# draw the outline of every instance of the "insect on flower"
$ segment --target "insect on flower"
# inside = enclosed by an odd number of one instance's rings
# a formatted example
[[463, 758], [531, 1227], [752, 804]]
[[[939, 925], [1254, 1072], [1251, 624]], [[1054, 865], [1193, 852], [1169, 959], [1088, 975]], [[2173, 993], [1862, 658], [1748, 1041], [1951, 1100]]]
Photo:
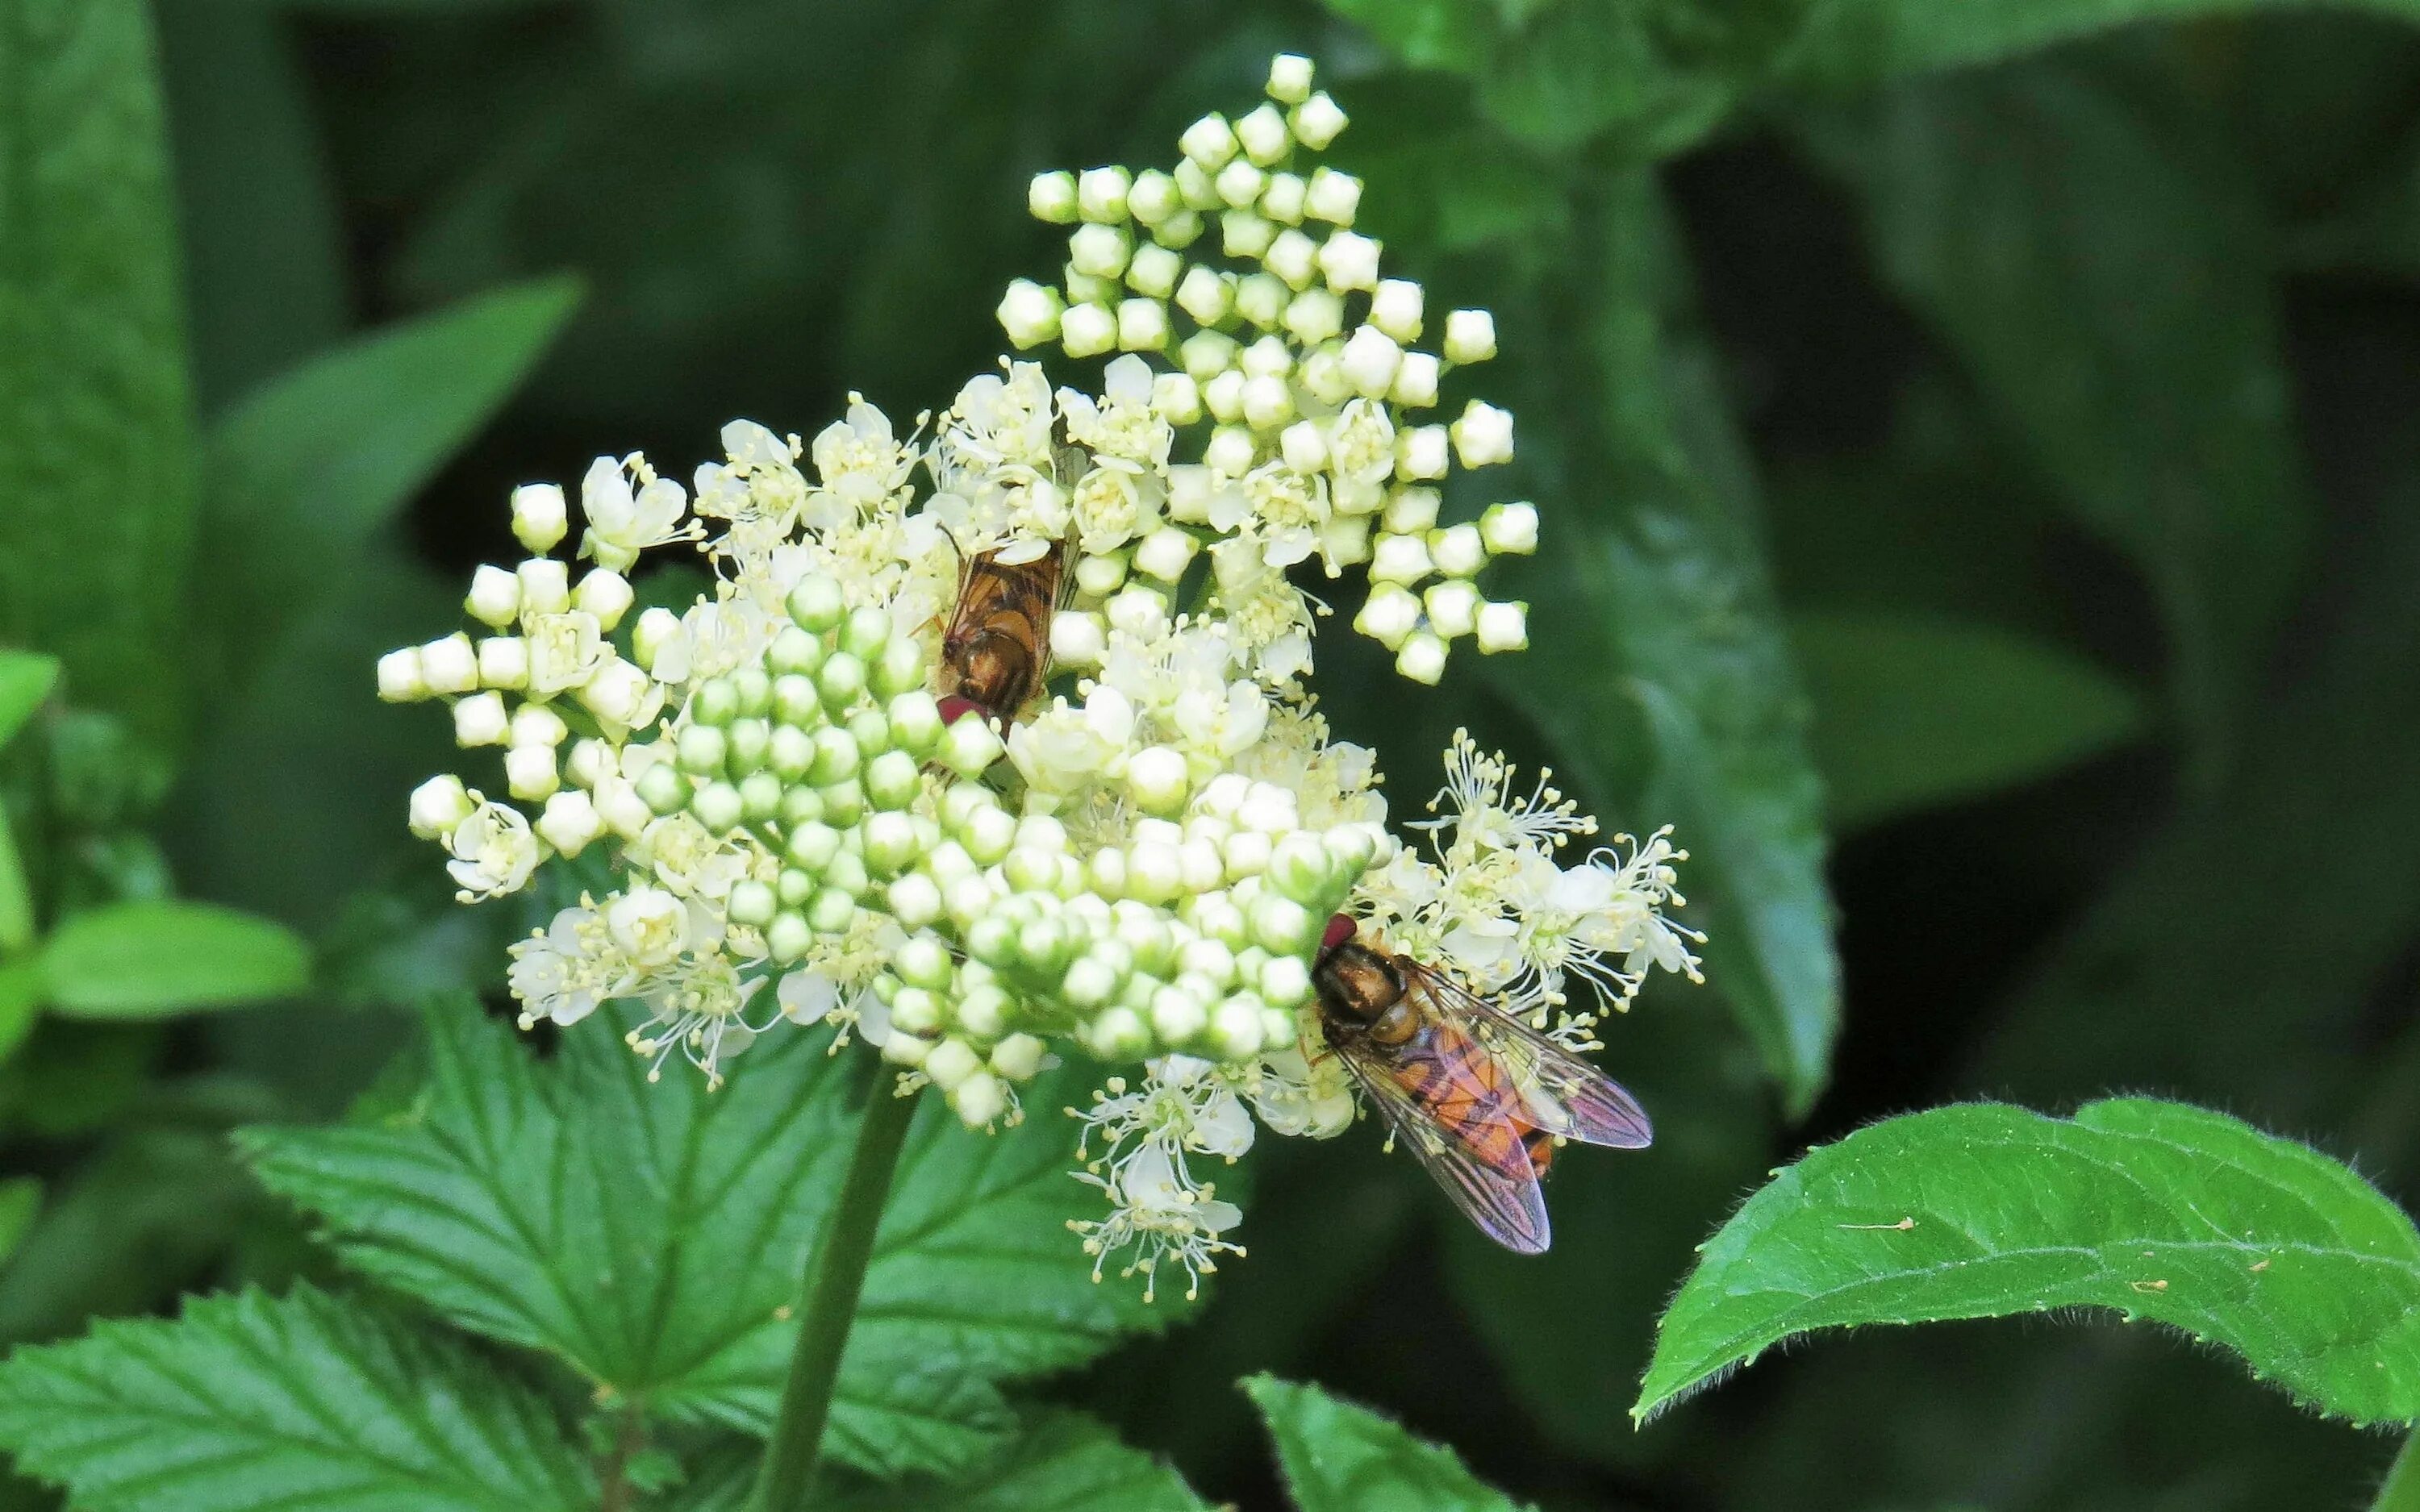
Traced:
[[1389, 1124], [1466, 1214], [1490, 1238], [1520, 1254], [1543, 1253], [1551, 1240], [1540, 1182], [1560, 1139], [1621, 1149], [1642, 1149], [1652, 1142], [1651, 1121], [1633, 1098], [1595, 1067], [1433, 969], [1359, 941], [1356, 920], [1339, 914], [1327, 927], [1313, 974], [1325, 1038]]
[[953, 723], [970, 711], [1005, 723], [1037, 692], [1045, 674], [1050, 625], [1065, 575], [1066, 547], [1059, 543], [1032, 560], [1013, 563], [1001, 562], [1001, 550], [984, 551], [968, 562], [962, 573], [955, 609], [943, 639], [942, 658], [954, 683], [954, 691], [939, 701], [943, 719]]

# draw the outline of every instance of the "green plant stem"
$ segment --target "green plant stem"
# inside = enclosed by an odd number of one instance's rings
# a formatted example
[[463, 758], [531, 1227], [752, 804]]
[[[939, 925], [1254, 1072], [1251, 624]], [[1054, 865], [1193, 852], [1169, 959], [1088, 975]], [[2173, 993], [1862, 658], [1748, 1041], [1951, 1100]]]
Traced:
[[811, 1505], [812, 1482], [845, 1345], [850, 1331], [881, 1216], [917, 1101], [892, 1095], [888, 1069], [877, 1074], [837, 1201], [807, 1263], [796, 1309], [801, 1324], [752, 1504], [754, 1512], [800, 1512]]
[[2374, 1504], [2373, 1512], [2420, 1512], [2420, 1427], [2415, 1429], [2390, 1470]]

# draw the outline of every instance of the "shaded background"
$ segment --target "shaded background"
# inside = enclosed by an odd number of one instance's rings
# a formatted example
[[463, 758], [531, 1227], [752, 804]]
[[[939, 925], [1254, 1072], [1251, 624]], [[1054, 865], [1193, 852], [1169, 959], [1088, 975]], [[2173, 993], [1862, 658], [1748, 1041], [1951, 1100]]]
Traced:
[[[174, 771], [68, 721], [13, 779], [54, 839], [52, 897], [164, 887], [273, 914], [318, 942], [326, 990], [313, 1003], [159, 1028], [44, 1021], [1, 1073], [9, 1167], [48, 1180], [47, 1208], [0, 1281], [0, 1335], [43, 1337], [203, 1285], [307, 1266], [295, 1226], [224, 1158], [229, 1123], [334, 1113], [402, 1038], [397, 1002], [451, 981], [499, 992], [506, 919], [455, 914], [430, 857], [402, 833], [402, 795], [445, 759], [443, 721], [370, 701], [369, 657], [433, 632], [472, 565], [505, 557], [508, 488], [636, 448], [684, 475], [735, 414], [812, 433], [857, 389], [901, 418], [940, 405], [998, 354], [997, 290], [1063, 255], [1022, 202], [1037, 169], [1167, 161], [1187, 120], [1254, 100], [1271, 51], [1310, 52], [1356, 121], [1333, 155], [1370, 179], [1364, 220], [1444, 303], [1494, 305], [1506, 342], [1483, 386], [1522, 416], [1523, 476], [1564, 551], [1526, 568], [1540, 648], [1518, 665], [1465, 656], [1409, 713], [1382, 660], [1345, 633], [1322, 636], [1324, 694], [1342, 734], [1377, 744], [1401, 811], [1417, 805], [1457, 723], [1557, 769], [1600, 812], [1695, 844], [1713, 986], [1652, 992], [1604, 1053], [1660, 1119], [1655, 1149], [1559, 1165], [1554, 1254], [1525, 1265], [1481, 1242], [1369, 1132], [1316, 1149], [1263, 1141], [1241, 1262], [1191, 1323], [1046, 1387], [1173, 1458], [1205, 1495], [1275, 1505], [1276, 1483], [1233, 1378], [1261, 1368], [1316, 1380], [1459, 1448], [1480, 1475], [1551, 1508], [2208, 1509], [2357, 1506], [2391, 1454], [2385, 1441], [2304, 1417], [2226, 1359], [2105, 1319], [1966, 1325], [1818, 1339], [1637, 1431], [1626, 1417], [1654, 1316], [1703, 1237], [1770, 1165], [1884, 1114], [1985, 1095], [2056, 1109], [2116, 1088], [2215, 1104], [2350, 1158], [2409, 1206], [2420, 1184], [2420, 33], [2381, 14], [2269, 13], [2072, 37], [2071, 5], [2041, 4], [1983, 41], [1878, 3], [1286, 3], [355, 0], [163, 0], [157, 6], [197, 408], [207, 426], [349, 334], [574, 273], [578, 309], [513, 394], [323, 560], [328, 600], [205, 688]], [[61, 802], [58, 772], [106, 772], [124, 790]], [[305, 421], [375, 426], [374, 392]]]

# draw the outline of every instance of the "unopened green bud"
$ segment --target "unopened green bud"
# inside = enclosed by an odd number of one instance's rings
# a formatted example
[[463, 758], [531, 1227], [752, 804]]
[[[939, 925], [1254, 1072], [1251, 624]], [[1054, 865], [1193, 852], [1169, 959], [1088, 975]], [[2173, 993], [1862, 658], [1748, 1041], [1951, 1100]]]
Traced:
[[1162, 1044], [1175, 1046], [1190, 1043], [1207, 1026], [1208, 1013], [1198, 998], [1180, 987], [1171, 985], [1160, 989], [1153, 995], [1150, 1011], [1151, 1026]]
[[1327, 848], [1320, 838], [1303, 831], [1284, 836], [1274, 847], [1264, 876], [1281, 895], [1307, 907], [1320, 902], [1331, 888], [1331, 862]]
[[785, 790], [783, 779], [773, 772], [761, 770], [751, 774], [738, 783], [744, 817], [751, 822], [765, 823], [777, 818]]
[[853, 826], [861, 821], [865, 811], [865, 799], [861, 787], [853, 778], [826, 785], [820, 789], [827, 821], [843, 828]]
[[955, 1010], [955, 1023], [965, 1032], [978, 1040], [993, 1041], [1005, 1031], [1012, 1004], [1007, 994], [996, 985], [983, 984], [969, 989], [959, 997]]
[[1140, 1014], [1125, 1007], [1113, 1007], [1102, 1011], [1079, 1036], [1097, 1057], [1110, 1061], [1132, 1060], [1143, 1056], [1152, 1046], [1152, 1038]]
[[829, 656], [815, 673], [816, 686], [826, 707], [836, 713], [846, 709], [864, 694], [866, 687], [866, 667], [861, 658], [843, 650]]
[[994, 807], [977, 810], [959, 832], [960, 839], [970, 856], [980, 865], [986, 866], [1001, 863], [1009, 854], [1016, 836], [1016, 823], [1004, 810]]
[[818, 690], [810, 675], [793, 671], [776, 678], [773, 685], [772, 715], [783, 723], [811, 729], [823, 723], [825, 717]]
[[946, 728], [940, 717], [937, 701], [921, 687], [898, 694], [891, 700], [886, 710], [892, 737], [897, 746], [921, 759], [929, 756], [940, 739]]
[[915, 759], [905, 751], [891, 750], [875, 757], [865, 769], [863, 782], [869, 801], [879, 810], [904, 810], [913, 803], [922, 791], [921, 769]]
[[659, 763], [647, 768], [637, 780], [636, 789], [642, 800], [657, 815], [667, 815], [677, 811], [689, 802], [691, 785], [672, 764]]
[[1122, 985], [1120, 976], [1109, 964], [1094, 955], [1088, 954], [1073, 962], [1067, 968], [1062, 985], [1061, 993], [1070, 1004], [1080, 1009], [1092, 1009], [1107, 1004], [1116, 995]]
[[789, 835], [786, 849], [789, 859], [804, 871], [820, 877], [842, 850], [842, 836], [836, 828], [819, 822], [809, 822], [796, 826]]
[[697, 776], [717, 775], [722, 770], [728, 748], [728, 742], [723, 729], [716, 725], [694, 723], [681, 731], [675, 745], [675, 760], [683, 770]]
[[776, 960], [785, 964], [795, 962], [804, 955], [814, 943], [814, 931], [804, 917], [795, 910], [785, 908], [777, 914], [766, 930], [768, 949]]
[[905, 814], [894, 812], [876, 812], [866, 819], [863, 825], [865, 863], [870, 872], [885, 877], [894, 876], [913, 863], [920, 854], [914, 826]]
[[1026, 924], [1017, 932], [1017, 950], [1025, 964], [1038, 972], [1055, 972], [1063, 966], [1069, 952], [1070, 942], [1065, 929], [1054, 919], [1041, 918]]
[[980, 1070], [982, 1058], [962, 1040], [953, 1037], [939, 1041], [927, 1054], [923, 1064], [923, 1069], [935, 1085], [946, 1091], [958, 1086]]
[[1313, 984], [1309, 967], [1299, 956], [1289, 954], [1272, 955], [1258, 972], [1258, 984], [1261, 995], [1271, 1005], [1282, 1009], [1296, 1009], [1308, 1003], [1313, 995]]
[[752, 927], [762, 927], [769, 924], [778, 911], [779, 903], [773, 887], [752, 879], [740, 881], [733, 886], [726, 899], [726, 913], [733, 922]]
[[1160, 976], [1172, 968], [1175, 955], [1175, 943], [1166, 921], [1155, 911], [1144, 910], [1121, 918], [1116, 924], [1116, 938], [1132, 951], [1136, 971]]
[[869, 760], [892, 748], [893, 743], [889, 719], [878, 708], [864, 708], [850, 716], [845, 725], [858, 744], [862, 759]]
[[817, 821], [824, 817], [825, 806], [821, 794], [810, 787], [793, 785], [785, 793], [782, 804], [781, 818], [784, 826], [794, 826]]
[[941, 1001], [934, 992], [911, 986], [902, 988], [895, 994], [890, 1006], [893, 1026], [901, 1031], [912, 1034], [928, 1034], [938, 1031], [943, 1024]]
[[1085, 864], [1085, 882], [1104, 899], [1115, 901], [1126, 895], [1127, 870], [1125, 853], [1114, 848], [1105, 847], [1093, 853]]
[[744, 717], [733, 720], [725, 732], [727, 743], [726, 764], [733, 775], [739, 776], [759, 769], [764, 764], [770, 737], [770, 726], [761, 717]]
[[783, 906], [793, 908], [803, 905], [813, 895], [818, 884], [818, 879], [814, 873], [797, 866], [785, 866], [779, 872], [776, 884], [777, 896]]
[[856, 776], [860, 765], [860, 749], [845, 729], [828, 726], [814, 733], [814, 757], [807, 779], [818, 787], [827, 787]]
[[717, 677], [708, 680], [700, 686], [690, 702], [689, 710], [693, 725], [718, 726], [726, 723], [739, 713], [737, 693], [729, 677]]
[[865, 662], [876, 662], [891, 640], [890, 617], [884, 609], [872, 606], [861, 606], [847, 614], [841, 636], [841, 647]]
[[923, 687], [927, 676], [923, 650], [914, 640], [905, 638], [891, 640], [873, 660], [871, 683], [876, 692], [887, 700]]
[[790, 675], [812, 674], [824, 659], [826, 648], [818, 637], [794, 625], [784, 626], [775, 637], [767, 653], [767, 665], [774, 673]]
[[820, 636], [837, 627], [846, 612], [845, 598], [840, 584], [827, 576], [815, 575], [800, 579], [787, 597], [786, 607], [794, 623], [805, 630]]
[[807, 777], [814, 760], [815, 748], [813, 737], [797, 724], [783, 723], [772, 728], [766, 758], [769, 769], [787, 782], [797, 783]]
[[1058, 873], [1055, 855], [1032, 847], [1017, 844], [1010, 850], [1003, 862], [1003, 872], [1010, 886], [1019, 892], [1040, 892], [1053, 890]]
[[937, 991], [947, 990], [954, 982], [955, 971], [947, 948], [931, 935], [910, 937], [899, 947], [892, 956], [892, 966], [901, 979], [910, 984]]
[[1317, 944], [1322, 921], [1303, 905], [1280, 895], [1270, 893], [1256, 900], [1248, 913], [1253, 939], [1274, 954], [1303, 954]]
[[1292, 1011], [1268, 1006], [1263, 1010], [1263, 1044], [1265, 1049], [1295, 1044], [1300, 1036], [1299, 1026]]
[[986, 787], [976, 781], [960, 781], [951, 784], [943, 793], [939, 808], [941, 822], [954, 833], [961, 833], [973, 815], [987, 809], [998, 808], [998, 799]]
[[1030, 1080], [1039, 1072], [1047, 1047], [1042, 1040], [1029, 1034], [1018, 1033], [1009, 1035], [995, 1045], [988, 1058], [991, 1069], [1009, 1081], [1022, 1082]]
[[1186, 942], [1178, 952], [1178, 964], [1182, 972], [1200, 975], [1212, 984], [1215, 991], [1223, 991], [1236, 980], [1237, 964], [1234, 952], [1216, 939], [1198, 938]]
[[747, 717], [761, 717], [768, 710], [770, 698], [770, 677], [762, 668], [751, 666], [738, 669], [731, 674], [731, 680], [737, 701], [737, 713]]
[[1264, 1046], [1263, 1004], [1256, 996], [1238, 993], [1220, 1001], [1212, 1013], [1209, 1027], [1210, 1044], [1220, 1060], [1240, 1060], [1258, 1054]]
[[826, 869], [824, 874], [827, 885], [845, 892], [853, 898], [864, 896], [871, 888], [871, 879], [866, 862], [858, 853], [849, 849], [845, 845]]
[[938, 920], [944, 911], [943, 897], [939, 886], [922, 872], [910, 872], [890, 883], [884, 896], [892, 914], [902, 927], [911, 929], [923, 928]]
[[844, 934], [854, 922], [857, 907], [856, 900], [849, 892], [828, 887], [810, 901], [805, 917], [817, 933], [825, 934]]
[[729, 782], [717, 780], [702, 784], [692, 796], [690, 810], [709, 832], [718, 835], [726, 833], [739, 824], [744, 814], [744, 803], [738, 789]]
[[1007, 1093], [1000, 1079], [987, 1072], [978, 1070], [946, 1090], [947, 1100], [961, 1122], [970, 1128], [986, 1127], [995, 1122], [1008, 1107]]
[[937, 749], [938, 759], [947, 767], [964, 777], [979, 776], [1000, 758], [1003, 748], [1000, 738], [987, 722], [978, 717], [970, 717], [958, 719], [947, 728]]
[[996, 912], [976, 918], [966, 931], [966, 944], [969, 954], [978, 961], [995, 967], [1006, 966], [1015, 959], [1018, 933], [1011, 920]]

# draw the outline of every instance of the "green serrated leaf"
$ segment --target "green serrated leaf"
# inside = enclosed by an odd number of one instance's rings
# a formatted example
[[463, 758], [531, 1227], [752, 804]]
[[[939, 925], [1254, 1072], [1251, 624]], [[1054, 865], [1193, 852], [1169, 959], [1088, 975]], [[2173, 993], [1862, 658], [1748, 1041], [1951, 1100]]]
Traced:
[[1979, 623], [1926, 614], [1882, 611], [1824, 611], [1793, 615], [1791, 633], [1815, 702], [1814, 747], [1832, 825], [1839, 830], [2024, 782], [2114, 748], [2140, 735], [2147, 721], [2141, 702], [2130, 689], [2087, 661], [2048, 642]]
[[[245, 1141], [269, 1186], [327, 1220], [349, 1264], [482, 1334], [555, 1353], [586, 1377], [674, 1419], [710, 1420], [759, 1434], [768, 1426], [794, 1331], [783, 1316], [845, 1159], [864, 1057], [827, 1056], [820, 1037], [793, 1032], [758, 1042], [714, 1094], [686, 1070], [654, 1084], [604, 1015], [568, 1033], [555, 1060], [541, 1066], [468, 1000], [433, 1004], [427, 1019], [431, 1081], [408, 1113], [329, 1130], [254, 1131]], [[1130, 1288], [1096, 1286], [1063, 1224], [1081, 1208], [1067, 1139], [1046, 1121], [989, 1137], [966, 1132], [938, 1105], [923, 1110], [908, 1141], [841, 1373], [828, 1449], [844, 1461], [885, 1475], [959, 1469], [979, 1459], [1011, 1423], [998, 1382], [1080, 1362], [1157, 1319]], [[1072, 1082], [1037, 1083], [1026, 1099], [1040, 1113], [1076, 1100]]]
[[[1634, 829], [1671, 825], [1691, 856], [1683, 869], [1687, 922], [1706, 933], [1705, 968], [1763, 1056], [1792, 1111], [1804, 1111], [1824, 1082], [1838, 1019], [1838, 978], [1824, 878], [1821, 789], [1807, 747], [1807, 713], [1757, 532], [1755, 486], [1706, 347], [1687, 331], [1667, 208], [1652, 180], [1633, 176], [1602, 207], [1602, 241], [1587, 307], [1542, 319], [1528, 334], [1543, 344], [1573, 331], [1579, 347], [1534, 364], [1560, 392], [1586, 394], [1588, 407], [1569, 417], [1588, 444], [1557, 483], [1575, 507], [1547, 517], [1559, 532], [1527, 581], [1533, 649], [1490, 668], [1554, 744], [1599, 813]], [[1568, 376], [1584, 362], [1594, 381], [1573, 384]]]
[[184, 901], [144, 901], [112, 904], [76, 915], [60, 925], [45, 942], [40, 956], [45, 1001], [54, 1011], [70, 1017], [96, 1019], [150, 1018], [200, 1010], [229, 1007], [294, 995], [310, 983], [311, 951], [300, 937], [275, 922], [222, 906]]
[[544, 353], [580, 301], [578, 281], [554, 277], [506, 289], [368, 335], [275, 380], [244, 399], [213, 429], [207, 495], [203, 616], [226, 676], [240, 685], [286, 634], [341, 591], [373, 536], [428, 477], [496, 412]]
[[1007, 1450], [945, 1486], [912, 1484], [844, 1497], [837, 1504], [852, 1512], [1209, 1512], [1175, 1471], [1154, 1458], [1123, 1444], [1106, 1426], [1079, 1414], [1052, 1412], [1030, 1423]]
[[54, 687], [61, 667], [55, 657], [0, 646], [0, 746], [4, 746], [16, 735]]
[[17, 1351], [0, 1369], [0, 1440], [25, 1471], [67, 1486], [85, 1512], [254, 1512], [268, 1506], [309, 1507], [315, 1512], [582, 1512], [597, 1505], [597, 1487], [545, 1402], [465, 1350], [360, 1301], [341, 1301], [305, 1287], [280, 1300], [256, 1292], [193, 1301], [179, 1320], [104, 1321], [83, 1340]]
[[124, 715], [150, 737], [173, 729], [173, 639], [178, 625], [193, 500], [192, 436], [173, 216], [147, 7], [139, 0], [8, 0], [0, 8], [0, 475], [10, 479], [8, 506], [0, 512], [0, 639], [57, 654], [82, 703]]
[[2263, 1134], [2236, 1119], [2180, 1103], [2124, 1098], [2087, 1104], [2065, 1121], [2002, 1104], [1964, 1104], [1886, 1120], [1807, 1155], [1751, 1198], [1711, 1242], [1668, 1313], [1633, 1416], [1644, 1417], [1776, 1344], [1814, 1329], [2100, 1308], [2167, 1324], [2242, 1354], [2257, 1373], [2317, 1410], [2364, 1422], [2420, 1418], [2420, 1230], [2350, 1170], [2302, 1145]]
[[1450, 1449], [1424, 1443], [1380, 1414], [1328, 1396], [1319, 1388], [1260, 1375], [1240, 1383], [1265, 1418], [1297, 1512], [1518, 1512], [1519, 1504], [1476, 1480]]
[[1898, 89], [1866, 110], [1805, 116], [1818, 157], [1858, 195], [1882, 275], [1947, 342], [2072, 516], [2135, 562], [2160, 604], [2172, 648], [2174, 700], [2208, 780], [2226, 769], [2273, 633], [2301, 579], [2307, 487], [2292, 431], [2273, 277], [2263, 257], [2267, 223], [2249, 177], [2196, 107], [2152, 79], [2045, 62]]

